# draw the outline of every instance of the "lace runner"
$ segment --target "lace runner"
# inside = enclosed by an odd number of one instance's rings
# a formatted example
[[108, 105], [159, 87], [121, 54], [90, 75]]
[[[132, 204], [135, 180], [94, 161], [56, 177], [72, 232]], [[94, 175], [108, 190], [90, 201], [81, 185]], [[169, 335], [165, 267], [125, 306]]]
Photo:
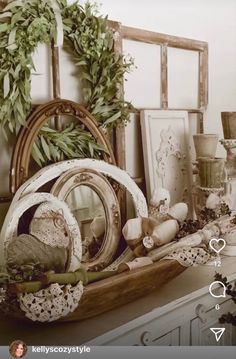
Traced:
[[181, 265], [186, 267], [202, 265], [207, 263], [215, 258], [214, 255], [210, 254], [206, 249], [200, 247], [192, 248], [186, 246], [175, 250], [171, 253], [162, 259], [173, 259], [178, 261]]

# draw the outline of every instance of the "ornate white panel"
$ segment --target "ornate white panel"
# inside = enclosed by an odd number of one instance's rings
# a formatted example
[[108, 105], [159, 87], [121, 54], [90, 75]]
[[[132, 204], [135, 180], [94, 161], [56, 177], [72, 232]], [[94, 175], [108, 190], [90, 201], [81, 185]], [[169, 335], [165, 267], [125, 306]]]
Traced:
[[150, 198], [154, 190], [159, 187], [163, 187], [169, 190], [171, 197], [171, 204], [182, 201], [189, 203], [191, 209], [192, 203], [191, 196], [192, 176], [190, 156], [188, 121], [188, 113], [184, 111], [145, 110], [141, 112], [141, 119], [143, 146], [145, 169], [146, 182], [148, 199]]

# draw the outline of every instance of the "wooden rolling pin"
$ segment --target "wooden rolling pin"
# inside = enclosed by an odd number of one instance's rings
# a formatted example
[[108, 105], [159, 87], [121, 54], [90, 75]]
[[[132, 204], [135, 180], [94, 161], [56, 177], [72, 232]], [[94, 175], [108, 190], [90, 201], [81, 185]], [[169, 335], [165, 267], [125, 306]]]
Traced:
[[44, 288], [48, 285], [52, 283], [57, 283], [62, 285], [79, 283], [77, 282], [82, 281], [85, 285], [89, 283], [93, 282], [110, 277], [116, 274], [116, 271], [93, 272], [87, 272], [83, 269], [80, 269], [74, 272], [62, 273], [46, 273], [41, 277], [39, 281], [20, 282], [12, 283], [8, 283], [8, 288], [11, 293], [24, 293], [22, 292], [32, 293], [36, 292]]

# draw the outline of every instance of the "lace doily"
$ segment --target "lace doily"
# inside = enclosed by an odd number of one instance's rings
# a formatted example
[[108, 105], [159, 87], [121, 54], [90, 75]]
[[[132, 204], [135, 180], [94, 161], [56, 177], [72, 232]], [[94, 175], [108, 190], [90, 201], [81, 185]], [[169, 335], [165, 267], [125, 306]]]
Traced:
[[69, 247], [69, 239], [70, 239], [68, 226], [62, 212], [52, 210], [52, 206], [49, 202], [45, 202], [38, 207], [30, 224], [30, 234], [34, 236], [39, 240], [44, 243], [53, 247]]
[[25, 312], [26, 317], [27, 317], [33, 321], [47, 322], [45, 321], [51, 322], [59, 319], [65, 316], [74, 311], [77, 307], [79, 303], [81, 297], [83, 293], [83, 285], [81, 281], [74, 286], [70, 284], [64, 286], [57, 283], [51, 284], [50, 286], [35, 293], [24, 293], [20, 294], [18, 298], [21, 310]]
[[178, 249], [177, 249], [170, 254], [163, 258], [164, 259], [173, 259], [179, 262], [181, 265], [186, 267], [195, 266], [206, 264], [206, 263], [214, 258], [214, 256], [209, 253], [203, 248], [197, 248], [183, 247]]

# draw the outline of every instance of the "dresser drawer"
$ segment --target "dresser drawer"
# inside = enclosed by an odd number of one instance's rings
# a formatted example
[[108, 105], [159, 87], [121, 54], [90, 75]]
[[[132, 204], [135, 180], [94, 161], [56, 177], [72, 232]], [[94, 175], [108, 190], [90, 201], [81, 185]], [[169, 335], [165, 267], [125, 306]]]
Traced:
[[[228, 312], [235, 313], [235, 304], [230, 299], [220, 304], [220, 309], [216, 310], [215, 306], [209, 309], [202, 307], [200, 313], [198, 317], [191, 320], [191, 345], [214, 345], [233, 345], [236, 341], [236, 334], [235, 327], [229, 324], [220, 324], [219, 319], [222, 315], [228, 313]], [[209, 328], [220, 328], [225, 327], [225, 331], [218, 343], [214, 334]], [[200, 304], [198, 308], [202, 305]]]

